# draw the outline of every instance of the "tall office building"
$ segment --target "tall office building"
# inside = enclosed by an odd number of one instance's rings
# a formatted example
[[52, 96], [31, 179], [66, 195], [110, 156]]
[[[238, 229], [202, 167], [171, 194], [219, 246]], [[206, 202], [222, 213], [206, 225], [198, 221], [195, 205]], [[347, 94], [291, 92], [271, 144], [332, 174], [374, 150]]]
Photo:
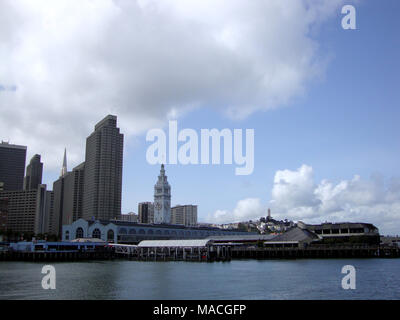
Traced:
[[3, 189], [7, 191], [12, 191], [23, 190], [26, 155], [27, 147], [25, 146], [13, 145], [2, 141], [0, 145], [0, 182], [3, 182]]
[[7, 229], [8, 211], [8, 199], [0, 199], [0, 231], [5, 232]]
[[173, 207], [171, 210], [171, 220], [172, 224], [179, 224], [187, 226], [196, 226], [197, 224], [197, 205], [180, 205]]
[[160, 175], [158, 176], [158, 180], [154, 188], [154, 223], [171, 223], [171, 208], [170, 204], [171, 198], [171, 188], [167, 180], [167, 176], [165, 174], [164, 164], [161, 165]]
[[79, 165], [69, 172], [67, 170], [66, 150], [64, 153], [64, 158], [60, 178], [53, 183], [53, 190], [54, 194], [53, 197], [54, 209], [50, 219], [49, 226], [50, 229], [55, 231], [50, 233], [60, 234], [63, 224], [70, 224], [82, 217], [83, 196], [84, 178], [84, 174], [85, 162]]
[[45, 226], [47, 197], [49, 193], [46, 189], [46, 185], [39, 185], [37, 189], [12, 191], [0, 191], [0, 200], [7, 200], [7, 229], [14, 232], [23, 233], [28, 233], [37, 234], [45, 232]]
[[95, 126], [95, 131], [87, 138], [86, 145], [84, 180], [83, 211], [83, 218], [87, 220], [96, 219], [103, 219], [108, 220], [118, 218], [121, 214], [122, 169], [123, 165], [123, 135], [117, 127], [117, 117], [112, 115], [108, 115]]
[[54, 202], [54, 191], [46, 191], [45, 206], [45, 212], [43, 226], [43, 233], [54, 235], [60, 235], [59, 233], [58, 224], [55, 224]]
[[66, 149], [65, 147], [64, 154], [63, 163], [61, 171], [61, 175], [60, 175], [61, 177], [67, 174], [68, 170], [67, 172], [67, 158]]
[[138, 204], [138, 222], [143, 223], [154, 223], [154, 204], [151, 202], [142, 202]]
[[137, 223], [138, 221], [138, 214], [137, 214], [133, 212], [129, 212], [128, 214], [121, 214], [121, 215], [118, 220], [121, 221], [132, 222]]
[[26, 170], [26, 175], [24, 181], [24, 190], [28, 190], [37, 189], [40, 184], [42, 184], [43, 163], [41, 161], [41, 156], [37, 154], [32, 157], [32, 158]]

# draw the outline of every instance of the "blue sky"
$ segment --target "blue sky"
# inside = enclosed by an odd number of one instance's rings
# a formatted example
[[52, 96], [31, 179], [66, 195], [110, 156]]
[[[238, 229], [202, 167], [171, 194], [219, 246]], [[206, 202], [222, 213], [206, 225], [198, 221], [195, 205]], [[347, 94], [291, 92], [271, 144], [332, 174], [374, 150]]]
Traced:
[[[236, 177], [233, 165], [165, 165], [172, 191], [172, 204], [198, 204], [199, 222], [223, 222], [252, 219], [266, 214], [267, 208], [271, 207], [273, 216], [309, 222], [361, 220], [376, 223], [384, 233], [397, 233], [400, 229], [399, 118], [400, 22], [397, 16], [400, 6], [396, 0], [376, 1], [254, 1], [251, 6], [245, 1], [185, 2], [166, 1], [161, 4], [151, 0], [130, 3], [99, 0], [95, 8], [84, 0], [79, 11], [66, 0], [50, 5], [40, 1], [34, 6], [22, 1], [4, 1], [3, 9], [13, 20], [2, 19], [11, 32], [3, 34], [7, 65], [3, 71], [9, 77], [0, 77], [0, 86], [18, 85], [17, 93], [0, 92], [0, 105], [5, 116], [0, 119], [0, 135], [13, 142], [28, 145], [28, 154], [40, 153], [45, 163], [44, 181], [50, 186], [60, 173], [64, 146], [68, 149], [69, 169], [83, 161], [85, 139], [93, 129], [96, 122], [109, 113], [117, 114], [125, 138], [122, 213], [137, 212], [137, 202], [151, 201], [160, 166], [147, 164], [146, 151], [150, 144], [145, 138], [148, 129], [161, 127], [167, 130], [168, 114], [177, 113], [178, 129], [191, 128], [200, 133], [200, 129], [255, 129], [255, 168], [252, 175]], [[352, 3], [356, 8], [357, 30], [344, 30], [341, 26], [341, 6]], [[263, 87], [257, 79], [260, 74], [280, 85]], [[294, 76], [279, 80], [286, 68], [293, 71]], [[228, 115], [243, 112], [247, 115], [239, 118]], [[17, 24], [22, 16], [25, 25]], [[19, 47], [17, 39], [25, 39]], [[277, 73], [268, 78], [276, 67]]]
[[[255, 170], [251, 176], [234, 176], [234, 165], [199, 166], [191, 165], [166, 165], [166, 171], [172, 186], [173, 204], [193, 203], [199, 205], [199, 219], [204, 221], [208, 214], [218, 209], [232, 210], [240, 199], [258, 196], [266, 205], [270, 201], [275, 171], [285, 169], [295, 170], [303, 164], [312, 165], [316, 182], [325, 179], [338, 183], [342, 180], [350, 180], [356, 174], [366, 179], [375, 174], [380, 174], [386, 179], [399, 176], [400, 144], [399, 107], [400, 95], [398, 75], [400, 50], [398, 34], [400, 23], [395, 14], [400, 5], [394, 1], [370, 1], [357, 5], [357, 30], [343, 30], [340, 23], [342, 16], [340, 12], [323, 24], [316, 37], [322, 53], [330, 57], [325, 76], [308, 87], [304, 95], [294, 99], [284, 107], [257, 113], [242, 121], [232, 120], [211, 108], [193, 111], [178, 120], [178, 129], [193, 128], [199, 133], [201, 128], [255, 128]], [[145, 156], [146, 148], [151, 144], [142, 136], [137, 139], [137, 145], [126, 148], [125, 163], [123, 205], [124, 211], [136, 210], [137, 201], [152, 200], [153, 188], [160, 167], [147, 164]]]

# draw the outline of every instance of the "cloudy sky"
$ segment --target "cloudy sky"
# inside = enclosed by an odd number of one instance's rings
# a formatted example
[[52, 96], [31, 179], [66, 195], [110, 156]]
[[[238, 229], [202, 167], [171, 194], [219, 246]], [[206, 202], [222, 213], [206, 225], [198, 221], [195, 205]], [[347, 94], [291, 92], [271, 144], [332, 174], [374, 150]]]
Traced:
[[[400, 7], [396, 0], [378, 1], [305, 0], [289, 1], [200, 0], [196, 1], [176, 0], [153, 1], [147, 0], [43, 1], [1, 0], [0, 8], [0, 139], [28, 146], [28, 160], [35, 153], [41, 154], [45, 167], [44, 182], [51, 186], [60, 173], [64, 147], [67, 148], [69, 170], [84, 160], [85, 139], [93, 130], [95, 123], [110, 113], [117, 115], [120, 128], [125, 135], [123, 193], [123, 212], [137, 211], [137, 202], [151, 201], [159, 167], [146, 162], [146, 131], [152, 128], [167, 128], [169, 119], [177, 119], [179, 129], [191, 128], [199, 132], [204, 128], [255, 129], [255, 169], [251, 176], [235, 176], [234, 165], [166, 165], [166, 171], [172, 184], [172, 204], [199, 204], [199, 221], [226, 222], [253, 219], [266, 214], [267, 208], [271, 208], [273, 216], [315, 223], [326, 221], [363, 221], [375, 223], [383, 233], [400, 234], [400, 126], [399, 97], [400, 46], [398, 34], [400, 23], [396, 15]], [[352, 4], [356, 7], [357, 30], [344, 30], [341, 26], [343, 4]]]

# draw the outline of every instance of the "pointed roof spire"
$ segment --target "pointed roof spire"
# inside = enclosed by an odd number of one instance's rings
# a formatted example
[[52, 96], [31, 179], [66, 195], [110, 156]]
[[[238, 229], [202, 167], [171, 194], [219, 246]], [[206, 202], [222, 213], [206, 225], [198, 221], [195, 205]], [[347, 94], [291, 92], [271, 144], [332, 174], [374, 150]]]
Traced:
[[66, 147], [64, 151], [64, 156], [62, 168], [61, 173], [61, 177], [65, 176], [65, 175], [67, 172], [67, 162], [66, 151]]
[[161, 167], [160, 172], [161, 176], [164, 176], [165, 174], [164, 164], [161, 164]]

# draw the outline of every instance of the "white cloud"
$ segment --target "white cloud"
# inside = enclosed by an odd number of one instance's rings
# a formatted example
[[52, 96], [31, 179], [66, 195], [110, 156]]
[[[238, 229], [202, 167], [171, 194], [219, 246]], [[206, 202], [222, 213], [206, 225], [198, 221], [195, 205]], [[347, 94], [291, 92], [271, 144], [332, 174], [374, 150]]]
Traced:
[[368, 180], [364, 180], [356, 174], [351, 180], [343, 180], [336, 184], [323, 179], [318, 185], [314, 181], [312, 167], [304, 165], [294, 171], [286, 170], [276, 171], [270, 204], [273, 211], [277, 217], [304, 221], [310, 223], [320, 223], [326, 221], [338, 222], [343, 221], [357, 221], [373, 223], [386, 233], [400, 233], [400, 180], [392, 179], [387, 186], [382, 177], [375, 175]]
[[236, 207], [232, 212], [219, 210], [208, 216], [208, 221], [219, 223], [239, 221], [254, 220], [266, 215], [266, 208], [270, 206], [274, 219], [286, 219], [318, 224], [326, 221], [335, 222], [365, 222], [375, 224], [380, 230], [382, 234], [400, 234], [400, 179], [393, 178], [388, 182], [378, 175], [374, 175], [368, 180], [364, 180], [356, 174], [351, 180], [343, 180], [336, 184], [327, 180], [322, 180], [319, 184], [315, 183], [311, 166], [303, 165], [296, 170], [279, 170], [275, 174], [270, 203], [264, 206], [259, 198], [250, 198], [239, 201]]
[[257, 219], [261, 216], [266, 216], [266, 207], [261, 203], [260, 199], [256, 198], [245, 198], [247, 199], [240, 200], [232, 212], [225, 210], [218, 210], [214, 213], [207, 216], [207, 221], [214, 223], [222, 223], [237, 222], [246, 221], [250, 220]]
[[325, 59], [318, 51], [318, 45], [310, 36], [311, 30], [338, 10], [340, 1], [285, 1], [281, 0], [261, 1], [228, 0], [164, 1], [89, 0], [81, 1], [60, 0], [54, 1], [2, 0], [0, 7], [0, 85], [18, 85], [17, 92], [0, 91], [0, 138], [16, 143], [28, 145], [29, 154], [41, 153], [47, 169], [59, 169], [64, 146], [68, 147], [70, 162], [76, 164], [83, 159], [85, 138], [91, 131], [95, 123], [108, 113], [119, 115], [121, 130], [128, 135], [135, 135], [151, 127], [162, 125], [168, 116], [178, 116], [195, 108], [214, 107], [233, 117], [242, 118], [254, 112], [281, 106], [303, 92], [309, 81], [323, 72]]

